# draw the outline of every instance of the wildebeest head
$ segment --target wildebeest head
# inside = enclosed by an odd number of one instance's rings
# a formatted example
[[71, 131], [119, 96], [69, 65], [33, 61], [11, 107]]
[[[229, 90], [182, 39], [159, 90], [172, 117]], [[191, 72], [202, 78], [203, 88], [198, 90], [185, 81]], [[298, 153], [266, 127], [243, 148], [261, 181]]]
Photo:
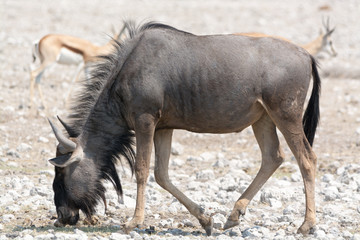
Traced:
[[[113, 161], [108, 161], [104, 162], [97, 156], [89, 156], [83, 149], [78, 138], [68, 138], [49, 120], [51, 126], [59, 143], [57, 147], [57, 157], [48, 161], [55, 166], [55, 177], [53, 182], [54, 198], [58, 217], [57, 221], [60, 226], [68, 224], [75, 225], [79, 219], [79, 210], [82, 210], [88, 219], [96, 212], [95, 208], [100, 199], [104, 199], [105, 192], [105, 188], [102, 183], [102, 180], [110, 180], [113, 184], [118, 194], [120, 203], [122, 200], [122, 190], [120, 181]], [[62, 122], [70, 136], [75, 134]]]
[[[55, 178], [53, 183], [54, 197], [58, 218], [57, 222], [61, 225], [68, 224], [76, 224], [79, 218], [79, 210], [82, 210], [88, 218], [95, 213], [95, 207], [100, 199], [105, 199], [105, 189], [102, 183], [104, 179], [112, 182], [119, 197], [119, 202], [122, 202], [122, 187], [115, 166], [121, 154], [127, 161], [133, 173], [134, 169], [134, 158], [135, 154], [132, 147], [133, 143], [134, 133], [128, 128], [117, 124], [119, 116], [115, 116], [115, 119], [110, 119], [100, 106], [100, 111], [94, 109], [100, 95], [109, 79], [116, 79], [119, 67], [124, 59], [121, 55], [125, 55], [127, 48], [123, 48], [123, 42], [116, 41], [114, 45], [115, 49], [113, 53], [100, 57], [98, 62], [90, 73], [91, 77], [83, 82], [83, 89], [74, 103], [73, 102], [72, 111], [68, 117], [70, 124], [65, 123], [59, 119], [68, 134], [65, 134], [50, 122], [52, 128], [59, 143], [57, 147], [57, 157], [48, 161], [55, 166]], [[126, 23], [130, 38], [135, 34], [133, 28], [129, 24], [131, 23]], [[112, 123], [108, 129], [104, 129], [100, 123], [105, 121]], [[93, 117], [88, 117], [92, 113]], [[91, 135], [91, 139], [86, 138]]]

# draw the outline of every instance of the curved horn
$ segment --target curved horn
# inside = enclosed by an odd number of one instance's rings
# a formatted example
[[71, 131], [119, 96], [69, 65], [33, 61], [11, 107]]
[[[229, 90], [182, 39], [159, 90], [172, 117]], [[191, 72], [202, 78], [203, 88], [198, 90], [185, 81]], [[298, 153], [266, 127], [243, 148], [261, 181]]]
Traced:
[[74, 151], [76, 147], [76, 144], [72, 141], [67, 138], [51, 121], [49, 118], [48, 120], [53, 131], [57, 139], [58, 140], [61, 147], [60, 150], [61, 148], [60, 152], [63, 154]]
[[58, 116], [57, 117], [58, 119], [69, 135], [71, 137], [77, 137], [74, 135], [76, 135], [72, 128], [66, 123]]

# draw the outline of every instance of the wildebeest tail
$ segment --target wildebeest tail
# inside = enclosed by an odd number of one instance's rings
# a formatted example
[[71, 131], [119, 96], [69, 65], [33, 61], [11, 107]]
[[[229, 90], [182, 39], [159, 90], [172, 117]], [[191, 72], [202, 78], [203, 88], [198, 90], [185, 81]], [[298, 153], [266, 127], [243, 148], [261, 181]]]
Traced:
[[320, 111], [319, 102], [321, 87], [321, 81], [318, 73], [316, 60], [315, 60], [313, 56], [311, 56], [311, 60], [313, 81], [313, 87], [309, 101], [305, 112], [303, 118], [303, 125], [304, 131], [308, 141], [312, 147], [317, 126], [319, 122], [320, 116]]

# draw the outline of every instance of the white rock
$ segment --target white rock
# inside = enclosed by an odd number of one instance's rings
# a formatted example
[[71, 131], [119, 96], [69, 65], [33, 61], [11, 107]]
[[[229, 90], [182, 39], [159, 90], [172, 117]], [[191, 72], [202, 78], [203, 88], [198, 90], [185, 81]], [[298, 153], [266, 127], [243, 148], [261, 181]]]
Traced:
[[360, 134], [360, 128], [359, 126], [356, 130], [356, 133], [359, 134]]
[[199, 156], [202, 158], [206, 161], [214, 161], [216, 159], [217, 153], [215, 152], [204, 152]]
[[256, 227], [249, 228], [243, 231], [242, 235], [245, 239], [246, 237], [253, 238], [261, 238], [268, 235], [270, 231], [266, 228], [258, 226], [254, 226]]
[[219, 168], [223, 168], [229, 166], [229, 161], [225, 159], [218, 159], [212, 166], [212, 167]]
[[325, 174], [321, 177], [321, 181], [326, 183], [330, 183], [330, 182], [334, 181], [334, 176], [331, 174]]
[[233, 238], [229, 236], [222, 234], [223, 235], [218, 235], [216, 238], [216, 240], [232, 240]]
[[15, 216], [12, 214], [5, 214], [0, 218], [4, 223], [8, 223], [14, 220], [15, 220]]
[[132, 238], [129, 236], [131, 235], [126, 234], [114, 233], [112, 233], [109, 237], [110, 240], [123, 240]]
[[270, 198], [269, 201], [270, 206], [274, 208], [281, 208], [282, 206], [282, 202], [276, 199], [272, 198]]
[[324, 200], [327, 201], [332, 201], [340, 197], [339, 194], [338, 188], [334, 186], [330, 186], [323, 190], [323, 192], [325, 196]]
[[33, 148], [29, 145], [25, 143], [21, 143], [17, 148], [17, 151], [22, 152], [26, 152], [32, 149]]
[[53, 170], [44, 170], [40, 171], [41, 176], [42, 175], [45, 175], [50, 177], [54, 177], [55, 175], [55, 171]]
[[16, 168], [20, 165], [18, 163], [11, 161], [6, 164], [10, 167], [12, 167]]
[[276, 219], [280, 222], [293, 222], [294, 220], [293, 215], [284, 215], [279, 217]]
[[360, 233], [355, 233], [351, 238], [351, 240], [360, 240]]
[[246, 172], [241, 169], [237, 168], [230, 168], [228, 175], [229, 173], [232, 176], [237, 178], [238, 179], [243, 180], [247, 180], [247, 181], [252, 179], [253, 178], [246, 173]]
[[130, 208], [134, 208], [136, 205], [136, 199], [131, 198], [125, 195], [124, 196], [124, 203], [125, 207]]
[[179, 158], [175, 158], [170, 160], [171, 162], [171, 166], [174, 166], [179, 167], [184, 166], [185, 162], [185, 161]]
[[314, 232], [314, 236], [318, 239], [326, 239], [326, 235], [325, 231], [324, 231], [320, 229], [319, 229]]
[[342, 166], [338, 168], [336, 172], [338, 176], [339, 175], [340, 175], [344, 173], [345, 169], [345, 168], [346, 167]]
[[213, 170], [209, 169], [205, 170], [203, 170], [199, 172], [196, 173], [196, 179], [199, 180], [208, 180], [213, 179], [215, 178], [215, 174], [214, 174]]
[[164, 219], [160, 220], [159, 225], [159, 227], [166, 228], [171, 228], [173, 224], [173, 220], [174, 219], [170, 218], [166, 220]]
[[172, 143], [171, 149], [171, 153], [176, 156], [181, 155], [182, 155], [184, 151], [184, 147], [179, 143], [176, 142]]
[[291, 176], [291, 181], [294, 182], [298, 182], [302, 181], [302, 177], [300, 173], [301, 172], [294, 172], [296, 173], [292, 173]]
[[9, 212], [15, 213], [19, 211], [20, 211], [20, 207], [18, 205], [14, 204], [13, 205], [9, 205], [5, 207], [5, 211], [6, 209], [8, 213]]
[[197, 182], [191, 181], [193, 182], [189, 182], [187, 185], [187, 189], [191, 191], [202, 189], [201, 188], [202, 183], [201, 182]]
[[297, 212], [292, 206], [288, 206], [283, 210], [283, 214], [286, 215], [292, 215], [297, 213]]
[[228, 174], [225, 176], [220, 178], [217, 182], [219, 182], [219, 187], [221, 190], [230, 191], [234, 191], [239, 187], [239, 183], [229, 174]]
[[213, 222], [213, 227], [216, 229], [222, 229], [224, 225], [227, 220], [226, 217], [222, 214], [216, 213], [218, 214], [216, 214], [212, 216]]
[[195, 163], [204, 161], [204, 159], [200, 157], [194, 156], [188, 156], [186, 160], [188, 162], [194, 162]]
[[195, 226], [193, 222], [192, 221], [188, 219], [183, 219], [185, 220], [182, 220], [183, 225], [186, 227], [194, 227]]
[[27, 234], [21, 237], [23, 240], [32, 240], [35, 238], [29, 234]]
[[[50, 233], [46, 234], [44, 234], [36, 235], [34, 238], [34, 239], [39, 240], [45, 240], [60, 239], [65, 239], [69, 240], [72, 238], [65, 238], [65, 237], [63, 238], [59, 237], [61, 238], [56, 238], [54, 234]], [[61, 234], [64, 235], [71, 235], [69, 234]]]
[[44, 137], [40, 136], [38, 140], [38, 142], [47, 143], [49, 142], [49, 139]]
[[176, 215], [178, 212], [177, 203], [172, 203], [168, 208], [168, 210], [171, 214]]
[[11, 150], [8, 150], [6, 154], [9, 156], [17, 158], [20, 158], [20, 154], [15, 150], [13, 149], [9, 149]]

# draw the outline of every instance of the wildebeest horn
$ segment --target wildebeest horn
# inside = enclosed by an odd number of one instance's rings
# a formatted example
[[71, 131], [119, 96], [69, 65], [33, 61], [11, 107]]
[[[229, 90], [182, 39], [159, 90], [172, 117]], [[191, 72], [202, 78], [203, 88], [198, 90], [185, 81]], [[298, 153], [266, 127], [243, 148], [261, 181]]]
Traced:
[[76, 147], [76, 144], [65, 136], [52, 122], [49, 118], [48, 120], [53, 131], [61, 147], [59, 149], [60, 153], [64, 154], [67, 153], [74, 151]]
[[74, 137], [71, 135], [74, 135], [73, 132], [72, 128], [67, 124], [58, 116], [57, 117], [58, 119], [69, 135], [70, 137]]

